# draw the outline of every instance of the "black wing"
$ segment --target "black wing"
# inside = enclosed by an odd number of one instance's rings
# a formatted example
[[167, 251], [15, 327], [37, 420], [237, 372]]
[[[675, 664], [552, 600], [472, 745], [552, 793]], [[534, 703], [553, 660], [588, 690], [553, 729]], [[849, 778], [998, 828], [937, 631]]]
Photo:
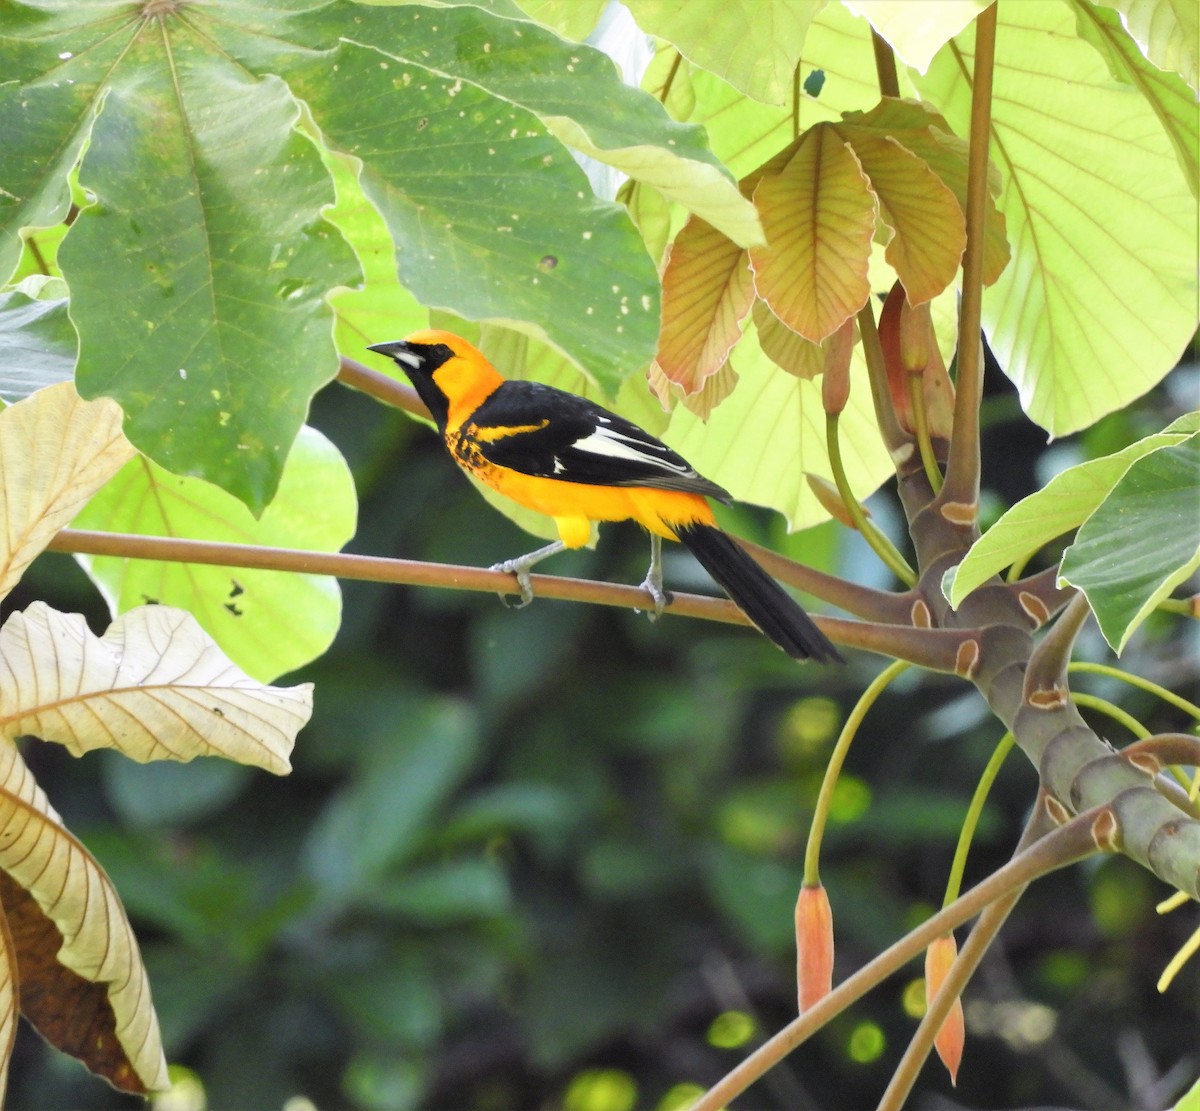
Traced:
[[731, 496], [722, 488], [698, 474], [688, 462], [656, 438], [623, 417], [576, 395], [537, 383], [510, 380], [497, 389], [462, 427], [460, 436], [492, 463], [530, 475], [592, 485], [639, 486], [693, 492], [727, 502]]

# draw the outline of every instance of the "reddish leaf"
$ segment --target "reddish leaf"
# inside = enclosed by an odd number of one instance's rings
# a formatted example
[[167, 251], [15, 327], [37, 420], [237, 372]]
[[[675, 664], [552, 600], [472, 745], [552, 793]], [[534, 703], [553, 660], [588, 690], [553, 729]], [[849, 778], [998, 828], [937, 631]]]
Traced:
[[862, 307], [870, 293], [867, 266], [875, 221], [875, 200], [857, 158], [829, 125], [819, 123], [803, 135], [795, 154], [781, 172], [765, 175], [753, 193], [768, 241], [766, 246], [750, 249], [756, 289], [784, 324], [813, 342], [819, 342]]
[[[843, 136], [852, 137], [855, 131], [865, 135], [888, 136], [921, 159], [953, 194], [961, 211], [965, 211], [967, 187], [967, 142], [954, 135], [945, 119], [927, 106], [911, 101], [884, 97], [877, 106], [866, 112], [846, 112], [838, 128]], [[1000, 177], [991, 167], [989, 175], [990, 193], [985, 200], [984, 283], [989, 285], [996, 280], [1009, 261], [1010, 251], [1006, 236], [1005, 218], [996, 207], [992, 194], [999, 193]]]
[[825, 353], [820, 345], [811, 342], [790, 329], [775, 315], [765, 301], [757, 300], [754, 305], [752, 313], [759, 343], [764, 353], [780, 368], [797, 377], [810, 380], [821, 374], [824, 368]]
[[891, 233], [886, 239], [885, 258], [896, 272], [912, 304], [923, 304], [947, 288], [955, 279], [966, 242], [965, 217], [953, 193], [921, 158], [904, 147], [895, 137], [872, 134], [864, 129], [838, 129], [839, 133], [850, 143], [879, 202], [881, 222]]
[[692, 216], [671, 245], [663, 277], [662, 311], [663, 320], [656, 360], [665, 377], [683, 388], [686, 395], [698, 392], [708, 378], [718, 372], [742, 334], [742, 324], [753, 303], [753, 281], [746, 252], [706, 222]]

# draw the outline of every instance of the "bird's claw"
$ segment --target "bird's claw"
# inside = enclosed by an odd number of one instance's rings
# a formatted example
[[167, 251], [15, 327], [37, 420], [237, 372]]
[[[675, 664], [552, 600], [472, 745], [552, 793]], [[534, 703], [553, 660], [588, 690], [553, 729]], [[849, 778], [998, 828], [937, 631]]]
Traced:
[[645, 611], [651, 622], [656, 622], [662, 614], [666, 606], [670, 604], [673, 599], [671, 594], [663, 589], [661, 582], [648, 576], [639, 586], [651, 597], [653, 607]]
[[528, 605], [534, 598], [529, 568], [519, 559], [512, 559], [493, 564], [489, 569], [494, 571], [511, 574], [515, 576], [519, 597], [519, 601], [511, 601], [511, 594], [502, 593], [498, 595], [502, 603], [506, 608], [520, 609]]

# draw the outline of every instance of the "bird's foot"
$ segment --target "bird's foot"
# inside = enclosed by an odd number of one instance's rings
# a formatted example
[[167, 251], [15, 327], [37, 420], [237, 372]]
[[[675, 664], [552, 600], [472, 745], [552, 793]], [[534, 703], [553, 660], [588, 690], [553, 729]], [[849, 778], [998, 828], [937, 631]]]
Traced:
[[524, 608], [533, 600], [533, 592], [529, 566], [522, 558], [518, 557], [497, 563], [491, 566], [490, 570], [514, 575], [518, 589], [519, 600], [513, 602], [512, 595], [500, 592], [499, 597], [504, 607], [517, 609]]
[[641, 583], [639, 588], [643, 590], [651, 597], [652, 607], [645, 611], [651, 622], [656, 622], [662, 614], [666, 606], [670, 604], [673, 599], [671, 593], [663, 589], [661, 576], [647, 575], [645, 580]]
[[520, 600], [514, 603], [509, 600], [510, 594], [502, 592], [499, 596], [506, 607], [519, 609], [529, 604], [534, 597], [530, 573], [532, 567], [542, 560], [563, 550], [565, 546], [562, 542], [555, 542], [532, 552], [491, 565], [490, 570], [515, 575]]

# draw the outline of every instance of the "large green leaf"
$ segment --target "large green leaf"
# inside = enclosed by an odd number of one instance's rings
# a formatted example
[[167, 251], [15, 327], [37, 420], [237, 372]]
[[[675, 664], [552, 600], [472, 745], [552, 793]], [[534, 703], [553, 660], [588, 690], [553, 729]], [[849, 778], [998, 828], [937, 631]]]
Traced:
[[941, 46], [962, 31], [992, 0], [845, 0], [846, 8], [858, 15], [867, 18], [882, 38], [886, 40], [901, 60], [922, 72], [926, 71], [933, 57]]
[[[999, 8], [991, 152], [1005, 179], [999, 204], [1006, 217], [1014, 260], [984, 296], [984, 325], [1000, 364], [1017, 385], [1030, 418], [1056, 435], [1069, 433], [1124, 405], [1157, 383], [1174, 365], [1196, 328], [1196, 206], [1169, 140], [1152, 107], [1136, 88], [1113, 82], [1102, 57], [1077, 34], [1073, 10], [1064, 5], [1007, 0]], [[918, 86], [961, 135], [968, 133], [973, 39], [969, 32], [942, 49]]]
[[685, 0], [630, 0], [629, 6], [640, 29], [673, 43], [684, 56], [753, 98], [771, 104], [785, 104], [791, 96], [793, 75], [810, 23], [824, 6], [825, 0], [728, 0], [718, 9]]
[[1123, 22], [1147, 58], [1159, 68], [1179, 73], [1194, 90], [1200, 81], [1200, 12], [1193, 0], [1099, 0], [1121, 13]]
[[273, 54], [251, 24], [213, 28], [221, 44], [254, 69], [282, 73], [306, 101], [327, 142], [361, 160], [363, 188], [383, 214], [396, 244], [401, 281], [424, 303], [475, 320], [507, 321], [553, 344], [613, 391], [622, 378], [648, 359], [658, 322], [655, 268], [623, 209], [597, 199], [560, 140], [614, 165], [707, 216], [744, 243], [761, 237], [756, 214], [708, 148], [701, 128], [674, 122], [651, 96], [621, 84], [609, 59], [589, 47], [564, 42], [545, 29], [468, 6], [434, 10], [414, 4], [372, 8], [336, 3], [291, 23], [272, 23]]
[[384, 215], [395, 241], [401, 280], [425, 305], [449, 309], [467, 318], [518, 321], [571, 356], [611, 390], [640, 362], [648, 362], [659, 322], [655, 268], [623, 209], [595, 198], [580, 168], [533, 114], [462, 79], [382, 56], [374, 47], [346, 41], [331, 54], [288, 70], [288, 78], [331, 144], [363, 160], [363, 189]]
[[1160, 120], [1176, 152], [1180, 167], [1195, 197], [1200, 191], [1200, 129], [1195, 92], [1178, 74], [1161, 69], [1149, 61], [1129, 34], [1116, 11], [1085, 0], [1074, 0], [1079, 34], [1100, 52], [1105, 59], [1114, 78], [1131, 84], [1152, 108]]
[[83, 396], [113, 395], [126, 410], [128, 437], [164, 467], [179, 473], [199, 474], [228, 490], [259, 513], [274, 495], [286, 454], [304, 418], [312, 393], [336, 374], [330, 310], [323, 297], [334, 286], [357, 280], [357, 267], [346, 244], [320, 214], [334, 194], [312, 143], [293, 130], [298, 108], [279, 78], [254, 80], [180, 34], [167, 39], [141, 34], [130, 44], [95, 127], [80, 179], [98, 201], [83, 211], [58, 256], [72, 290], [71, 312], [82, 342], [77, 377]]
[[89, 135], [104, 75], [117, 59], [123, 46], [120, 35], [99, 39], [76, 25], [69, 12], [40, 11], [6, 4], [0, 26], [0, 57], [5, 61], [0, 77], [0, 186], [0, 283], [8, 280], [22, 253], [21, 230], [55, 225], [67, 214], [70, 198], [68, 175]]
[[[275, 499], [258, 520], [237, 499], [204, 480], [173, 475], [143, 457], [132, 460], [88, 504], [72, 524], [79, 528], [336, 552], [355, 532], [354, 484], [341, 454], [322, 434], [303, 427], [289, 455]], [[341, 598], [336, 580], [328, 577], [190, 564], [85, 556], [78, 558], [103, 591], [115, 615], [151, 601], [188, 609], [236, 665], [260, 681], [269, 681], [320, 656], [332, 641], [340, 624]]]
[[1179, 444], [1159, 448], [1133, 463], [1102, 504], [1081, 527], [1074, 542], [1063, 555], [1060, 579], [1084, 591], [1108, 643], [1119, 653], [1147, 614], [1180, 583], [1200, 567], [1200, 434], [1194, 434]]
[[1041, 489], [1012, 506], [973, 546], [957, 569], [948, 597], [956, 608], [972, 590], [1009, 565], [1025, 559], [1053, 540], [1083, 523], [1101, 505], [1134, 462], [1161, 448], [1182, 442], [1200, 427], [1200, 415], [1194, 414], [1179, 420], [1162, 432], [1145, 438], [1115, 453], [1068, 468], [1054, 477]]
[[320, 27], [319, 41], [329, 41], [333, 31], [378, 48], [398, 60], [419, 65], [438, 74], [468, 81], [536, 114], [561, 141], [654, 187], [719, 228], [742, 246], [761, 241], [762, 233], [752, 205], [738, 191], [731, 176], [710, 151], [703, 130], [694, 124], [675, 122], [656, 98], [623, 84], [610, 58], [590, 46], [565, 44], [557, 35], [526, 23], [500, 18], [472, 7], [451, 7], [435, 12], [417, 8], [353, 10], [353, 34], [346, 30], [348, 6], [338, 5], [307, 22]]

